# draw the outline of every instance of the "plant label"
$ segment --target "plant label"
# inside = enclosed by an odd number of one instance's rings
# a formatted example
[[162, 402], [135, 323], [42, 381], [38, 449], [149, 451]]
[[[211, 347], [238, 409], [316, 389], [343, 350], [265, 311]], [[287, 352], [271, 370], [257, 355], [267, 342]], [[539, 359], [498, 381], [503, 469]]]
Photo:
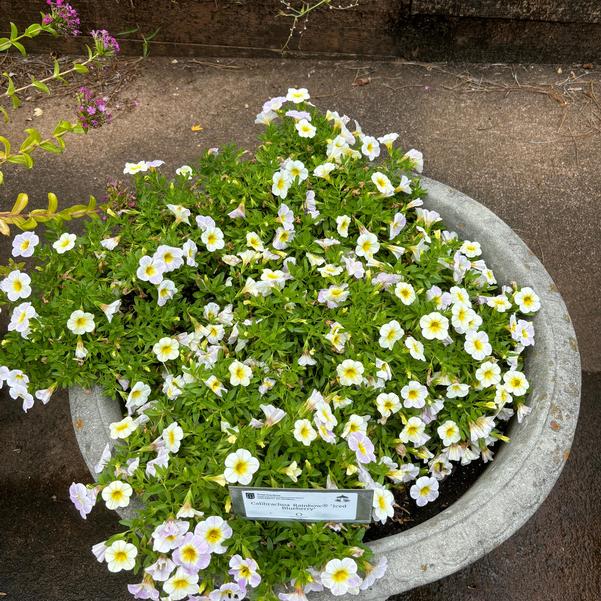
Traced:
[[354, 489], [303, 489], [281, 488], [261, 488], [229, 486], [232, 501], [232, 505], [236, 513], [249, 519], [271, 521], [340, 522], [370, 523], [374, 490]]

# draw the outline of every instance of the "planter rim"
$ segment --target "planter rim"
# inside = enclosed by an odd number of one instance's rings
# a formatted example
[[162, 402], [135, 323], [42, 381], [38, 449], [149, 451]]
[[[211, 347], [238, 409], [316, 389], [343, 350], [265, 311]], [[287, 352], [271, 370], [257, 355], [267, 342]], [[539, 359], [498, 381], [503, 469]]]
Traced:
[[[458, 501], [432, 518], [406, 531], [368, 543], [377, 558], [386, 555], [389, 563], [386, 575], [360, 596], [365, 601], [381, 601], [392, 595], [426, 584], [451, 574], [474, 562], [514, 534], [532, 515], [548, 495], [560, 474], [568, 457], [578, 418], [581, 380], [580, 359], [574, 330], [564, 302], [555, 284], [541, 263], [513, 230], [491, 211], [466, 195], [437, 181], [422, 176], [422, 184], [428, 192], [423, 207], [440, 212], [446, 226], [463, 237], [481, 242], [483, 257], [501, 283], [515, 282], [532, 287], [540, 297], [542, 307], [534, 319], [536, 345], [528, 351], [525, 370], [531, 386], [529, 401], [532, 411], [521, 424], [512, 421], [509, 429], [510, 443], [495, 447], [495, 459], [479, 478]], [[109, 438], [109, 423], [122, 419], [119, 403], [106, 397], [97, 389], [89, 391], [74, 387], [69, 390], [70, 409], [76, 435], [84, 460], [95, 478], [94, 468]], [[349, 600], [358, 598], [348, 595], [335, 597], [326, 592], [309, 595], [313, 601]]]

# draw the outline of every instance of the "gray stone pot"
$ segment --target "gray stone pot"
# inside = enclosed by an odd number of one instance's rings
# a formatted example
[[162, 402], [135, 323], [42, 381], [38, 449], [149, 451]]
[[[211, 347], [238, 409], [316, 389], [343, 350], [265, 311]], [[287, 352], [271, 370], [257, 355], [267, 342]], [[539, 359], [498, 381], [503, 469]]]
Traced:
[[[535, 318], [536, 344], [528, 353], [526, 372], [531, 385], [530, 404], [533, 412], [521, 423], [512, 422], [508, 432], [512, 442], [498, 446], [494, 461], [472, 487], [453, 505], [433, 518], [407, 531], [370, 543], [376, 557], [386, 555], [389, 561], [387, 575], [359, 598], [372, 601], [382, 601], [388, 597], [442, 578], [474, 562], [514, 534], [531, 516], [542, 503], [554, 485], [568, 456], [578, 417], [581, 379], [579, 355], [574, 331], [565, 305], [552, 279], [535, 256], [512, 230], [493, 213], [469, 197], [439, 182], [422, 178], [428, 194], [424, 202], [425, 207], [439, 212], [448, 228], [456, 231], [462, 238], [480, 241], [483, 251], [483, 257], [501, 283], [515, 282], [533, 287], [541, 299], [542, 308]], [[84, 458], [91, 472], [109, 438], [109, 423], [122, 418], [118, 403], [92, 391], [73, 389], [68, 392], [75, 432]], [[316, 601], [357, 599], [348, 595], [336, 598], [325, 592], [311, 596]]]

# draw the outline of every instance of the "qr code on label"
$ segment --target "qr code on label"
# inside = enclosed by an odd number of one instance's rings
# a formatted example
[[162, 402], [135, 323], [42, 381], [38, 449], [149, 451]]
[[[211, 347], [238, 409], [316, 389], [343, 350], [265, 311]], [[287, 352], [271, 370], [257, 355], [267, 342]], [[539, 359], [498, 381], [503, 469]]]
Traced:
[[255, 494], [252, 492], [246, 492], [245, 495], [247, 499], [253, 499], [255, 498]]

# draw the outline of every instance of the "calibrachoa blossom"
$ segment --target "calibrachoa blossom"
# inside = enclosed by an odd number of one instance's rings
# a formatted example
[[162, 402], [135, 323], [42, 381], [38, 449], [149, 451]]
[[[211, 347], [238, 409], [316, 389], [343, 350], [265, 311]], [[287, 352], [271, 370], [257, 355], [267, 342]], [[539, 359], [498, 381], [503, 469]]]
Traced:
[[243, 485], [247, 485], [251, 482], [253, 475], [259, 468], [259, 462], [247, 449], [239, 449], [235, 452], [228, 455], [225, 461], [225, 470], [224, 475], [227, 482], [235, 483], [239, 483]]
[[353, 559], [347, 557], [341, 560], [339, 559], [332, 559], [326, 564], [325, 569], [321, 574], [321, 581], [324, 586], [329, 589], [334, 596], [341, 596], [359, 587], [361, 583], [361, 579], [357, 573], [357, 565]]
[[[252, 156], [230, 146], [204, 151], [195, 165], [160, 174], [161, 160], [126, 163], [127, 183], [109, 184], [101, 218], [90, 220], [79, 238], [65, 231], [63, 223], [49, 223], [44, 243], [31, 231], [15, 236], [12, 256], [29, 258], [27, 270], [16, 259], [2, 276], [0, 303], [10, 321], [0, 353], [0, 384], [26, 412], [38, 401], [45, 404], [58, 387], [96, 384], [124, 403], [124, 416], [109, 425], [110, 443], [94, 459], [97, 484], [73, 484], [69, 494], [83, 518], [89, 514], [99, 495], [110, 509], [135, 508], [136, 516], [114, 537], [93, 547], [93, 554], [113, 570], [135, 569], [141, 573], [128, 588], [136, 598], [207, 601], [253, 598], [304, 601], [312, 591], [327, 589], [334, 595], [359, 594], [385, 573], [385, 559], [373, 566], [369, 549], [361, 541], [366, 524], [299, 523], [246, 519], [239, 516], [234, 487], [322, 489], [332, 491], [357, 488], [373, 491], [372, 521], [398, 520], [397, 494], [408, 496], [415, 509], [435, 499], [450, 473], [474, 461], [490, 462], [504, 438], [504, 421], [527, 419], [531, 404], [524, 355], [536, 340], [534, 316], [541, 301], [525, 282], [499, 284], [483, 259], [488, 249], [445, 228], [443, 217], [431, 209], [418, 175], [423, 168], [423, 156], [415, 149], [401, 149], [395, 132], [364, 132], [360, 124], [333, 110], [321, 115], [305, 89], [293, 89], [264, 103], [256, 123], [268, 124]], [[111, 39], [96, 31], [96, 44], [111, 47]]]
[[115, 509], [129, 506], [130, 498], [133, 492], [132, 488], [128, 483], [117, 480], [112, 482], [102, 490], [102, 497], [104, 500], [108, 509]]
[[138, 552], [137, 548], [132, 544], [122, 540], [117, 540], [105, 550], [105, 558], [109, 572], [118, 572], [124, 570], [131, 570], [135, 567], [135, 562]]

